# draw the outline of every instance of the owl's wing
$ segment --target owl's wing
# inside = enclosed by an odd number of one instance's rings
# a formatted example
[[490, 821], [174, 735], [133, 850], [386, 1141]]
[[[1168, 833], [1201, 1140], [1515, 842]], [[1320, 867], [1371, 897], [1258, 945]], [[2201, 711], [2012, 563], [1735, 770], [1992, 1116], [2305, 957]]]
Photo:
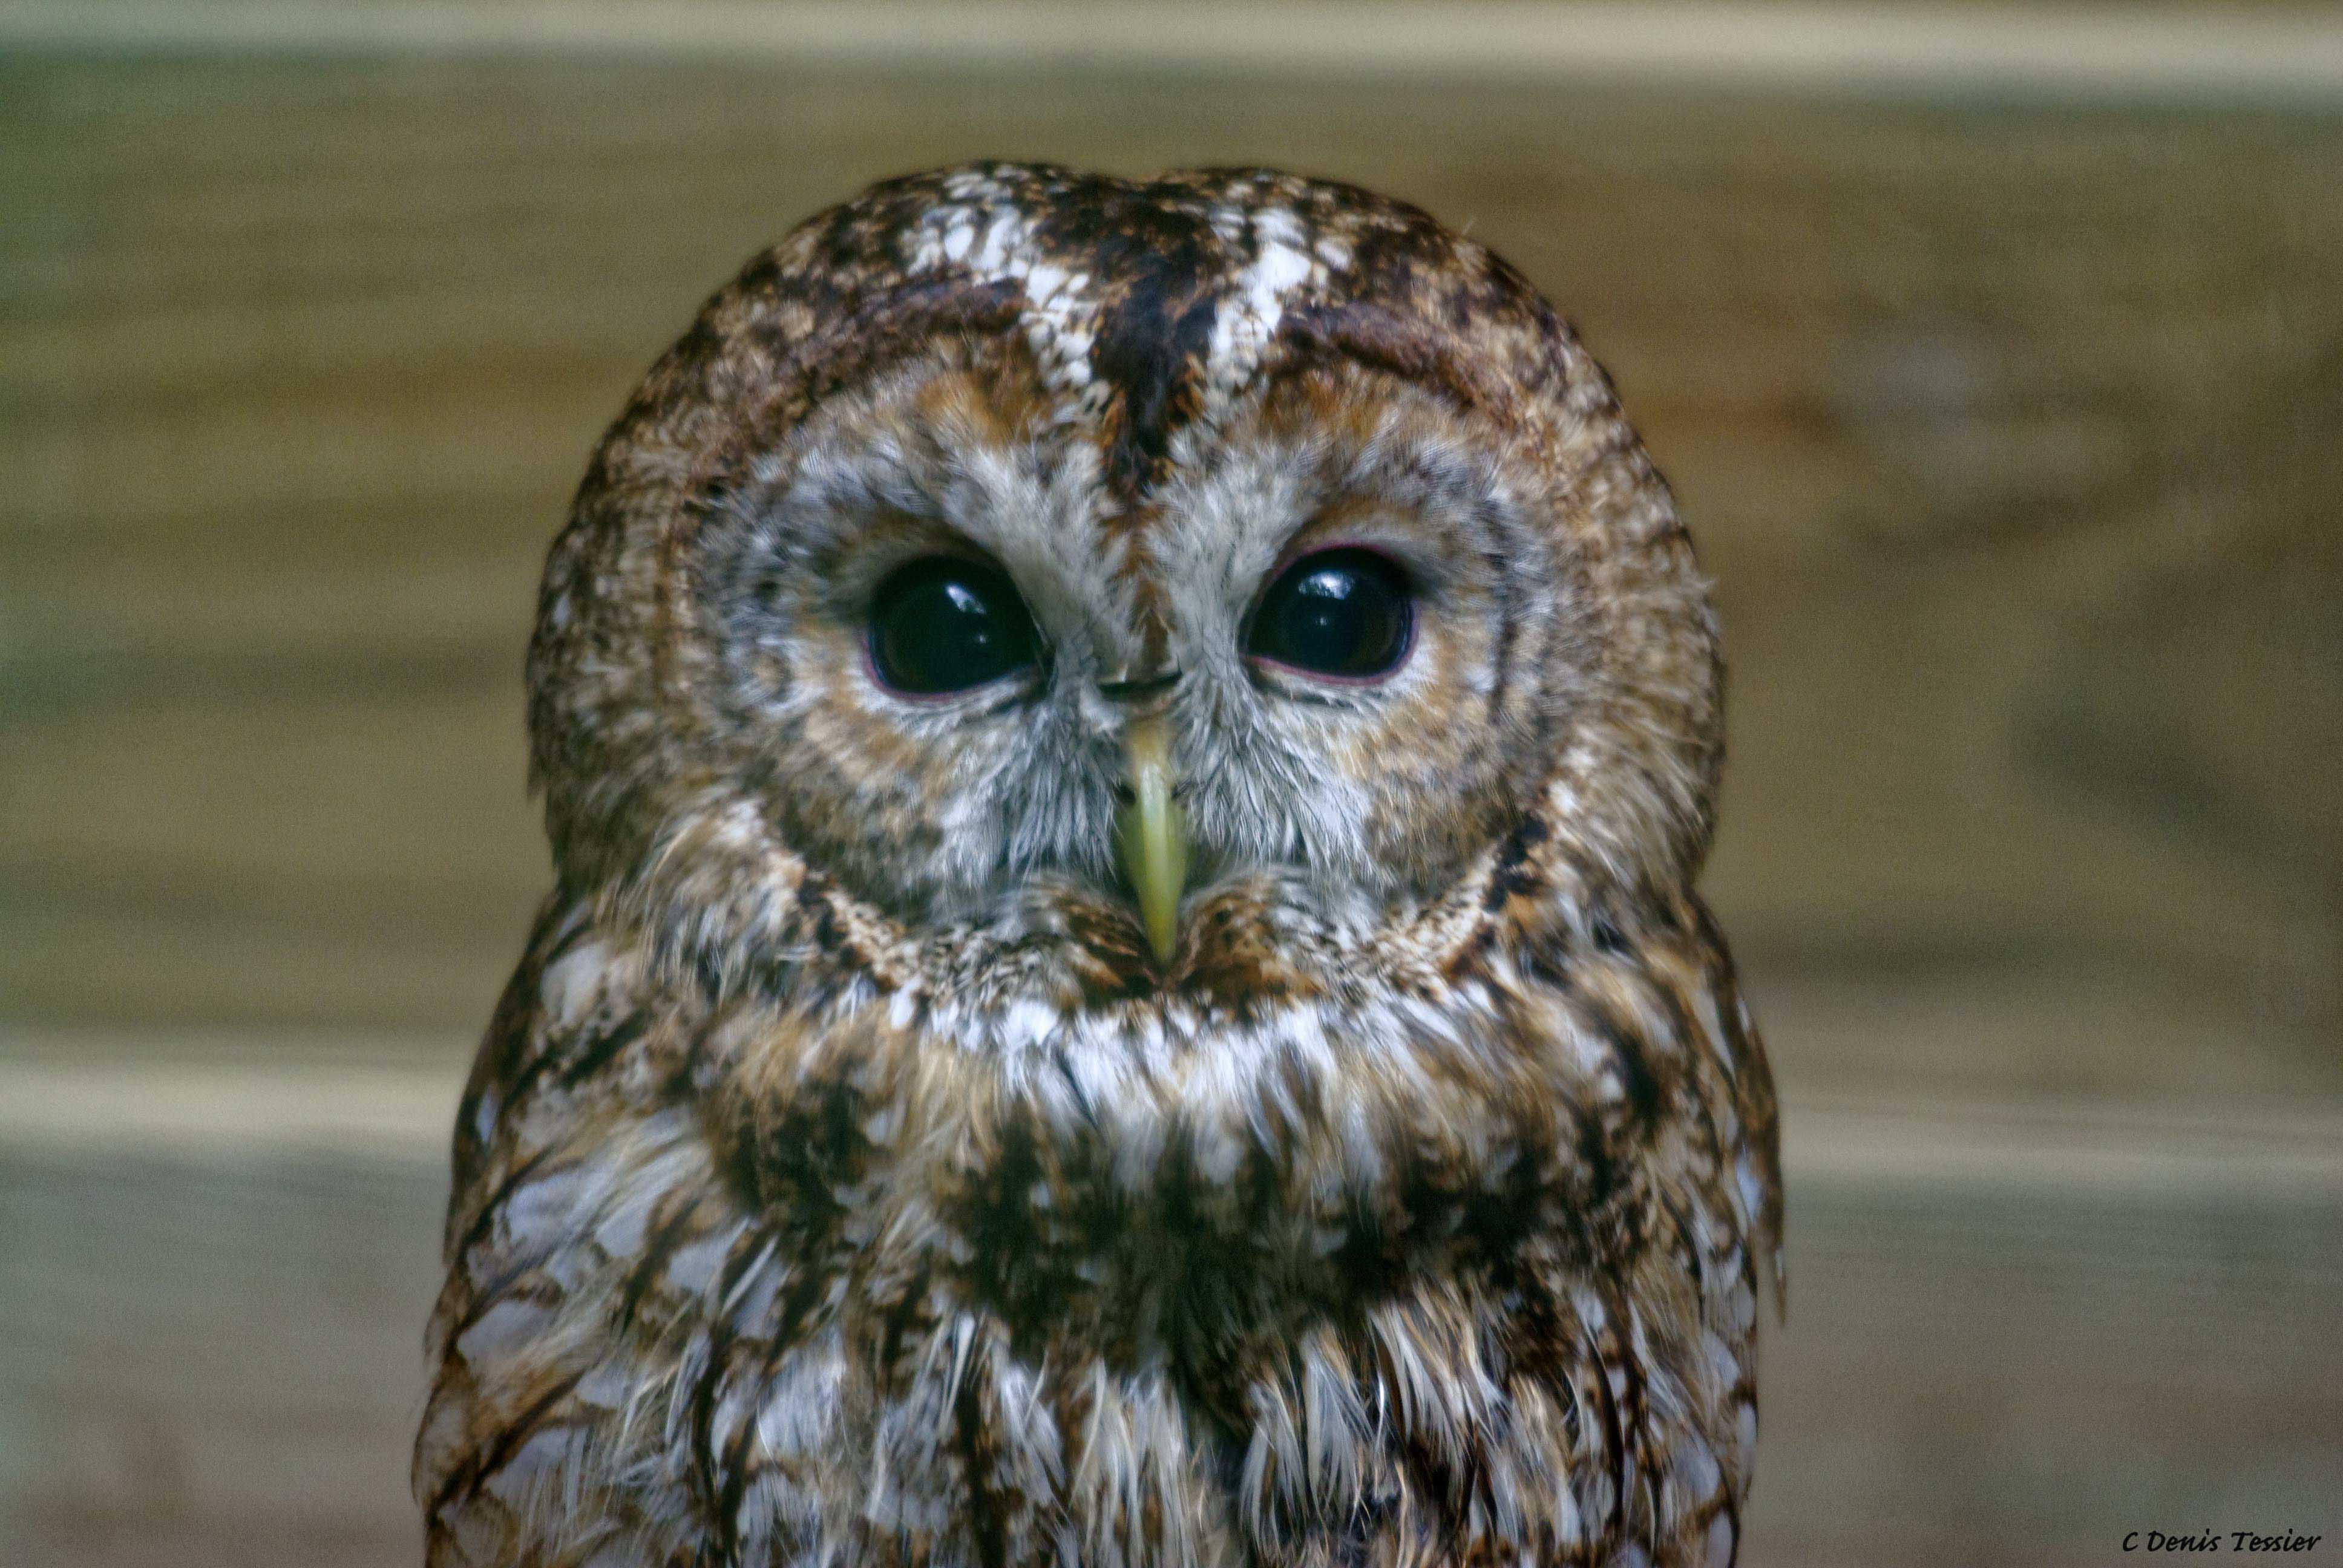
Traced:
[[[1649, 990], [1651, 1032], [1636, 1042], [1659, 1084], [1663, 1130], [1645, 1167], [1673, 1263], [1658, 1276], [1641, 1274], [1643, 1294], [1629, 1308], [1647, 1332], [1666, 1322], [1695, 1327], [1665, 1303], [1681, 1284], [1690, 1284], [1696, 1332], [1676, 1342], [1673, 1370], [1697, 1416], [1665, 1401], [1651, 1408], [1646, 1459], [1663, 1483], [1658, 1494], [1664, 1531], [1677, 1536], [1682, 1561], [1730, 1561], [1754, 1469], [1757, 1426], [1756, 1354], [1761, 1301], [1770, 1295], [1781, 1310], [1783, 1203], [1775, 1095], [1761, 1038], [1745, 1004], [1725, 940], [1705, 906], [1689, 892], [1673, 900], [1634, 966]], [[1655, 1352], [1668, 1336], [1656, 1331], [1646, 1342]]]
[[431, 1568], [571, 1563], [623, 1535], [635, 1559], [659, 1563], [683, 1538], [694, 1515], [687, 1480], [670, 1468], [633, 1462], [681, 1446], [666, 1443], [674, 1359], [658, 1327], [681, 1260], [737, 1227], [696, 1122], [672, 1091], [677, 1027], [641, 1007], [640, 964], [607, 948], [578, 910], [548, 906], [494, 1017], [460, 1107], [445, 1248], [448, 1273], [426, 1337], [433, 1380], [415, 1454], [412, 1485], [426, 1514]]
[[1742, 994], [1725, 937], [1704, 902], [1693, 896], [1689, 900], [1704, 952], [1703, 982], [1711, 1005], [1693, 1011], [1716, 1059], [1725, 1066], [1732, 1118], [1717, 1118], [1723, 1141], [1733, 1158], [1733, 1195], [1757, 1280], [1780, 1316], [1786, 1309], [1786, 1277], [1782, 1254], [1784, 1219], [1778, 1100], [1759, 1029]]

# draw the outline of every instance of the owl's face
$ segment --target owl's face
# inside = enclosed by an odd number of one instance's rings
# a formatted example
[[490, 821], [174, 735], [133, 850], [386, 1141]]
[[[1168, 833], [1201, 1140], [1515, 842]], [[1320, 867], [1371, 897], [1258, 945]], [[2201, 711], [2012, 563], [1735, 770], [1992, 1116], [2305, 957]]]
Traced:
[[[565, 877], [626, 907], [707, 972], [785, 962], [827, 923], [872, 950], [1012, 966], [1050, 947], [1167, 986], [1262, 945], [1354, 947], [1490, 885], [1557, 831], [1628, 876], [1682, 875], [1704, 843], [1715, 725], [1713, 636], [1680, 528], [1600, 377], [1556, 319], [1503, 265], [1395, 203], [1276, 175], [1199, 175], [1140, 185], [999, 166], [897, 183], [809, 225], [717, 298], [608, 439], [552, 563], [532, 666], [538, 754]], [[1172, 923], [1146, 940], [1151, 894]]]
[[1117, 855], [1134, 729], [1160, 725], [1197, 893], [1242, 880], [1350, 922], [1438, 892], [1519, 813], [1541, 732], [1564, 695], [1569, 619], [1552, 543], [1522, 512], [1505, 447], [1419, 388], [1366, 370], [1332, 367], [1284, 382], [1175, 464], [1140, 505], [1123, 505], [1103, 483], [1097, 431], [1057, 423], [1022, 350], [950, 345], [829, 399], [731, 490], [695, 543], [703, 638], [731, 720], [720, 762], [811, 865], [909, 925], [991, 920], [1072, 893], [1128, 901], [1133, 874]]

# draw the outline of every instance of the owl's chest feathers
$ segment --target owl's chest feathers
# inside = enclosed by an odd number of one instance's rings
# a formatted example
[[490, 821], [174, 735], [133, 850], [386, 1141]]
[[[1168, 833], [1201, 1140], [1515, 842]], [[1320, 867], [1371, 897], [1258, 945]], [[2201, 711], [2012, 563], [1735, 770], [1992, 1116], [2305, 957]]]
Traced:
[[1700, 1027], [1716, 1016], [1660, 957], [1615, 953], [1534, 965], [1500, 952], [1443, 990], [1284, 1001], [1239, 1015], [1003, 1012], [977, 1034], [871, 990], [820, 1011], [748, 1001], [714, 1010], [661, 985], [654, 965], [582, 941], [543, 972], [528, 1050], [494, 1059], [466, 1123], [502, 1129], [505, 1153], [478, 1171], [480, 1297], [450, 1342], [485, 1367], [498, 1354], [525, 1425], [548, 1396], [596, 1442], [578, 1462], [642, 1516], [739, 1529], [739, 1562], [856, 1559], [862, 1540], [927, 1542], [936, 1562], [1118, 1561], [1186, 1568], [1236, 1560], [1239, 1533], [1261, 1560], [1397, 1562], [1353, 1546], [1428, 1530], [1481, 1543], [1479, 1561], [1595, 1561], [1659, 1514], [1704, 1531], [1746, 1470], [1747, 1219], [1730, 1204], [1730, 1070]]
[[[788, 1502], [739, 1515], [804, 1546], [873, 1530], [933, 1543], [949, 1562], [1127, 1561], [1183, 1568], [1233, 1560], [1238, 1529], [1270, 1560], [1390, 1562], [1411, 1530], [1479, 1541], [1485, 1561], [1596, 1561], [1649, 1500], [1708, 1507], [1723, 1483], [1708, 1442], [1679, 1429], [1715, 1419], [1715, 1371], [1663, 1224], [1659, 1163], [1684, 1101], [1653, 1090], [1559, 1022], [1492, 1009], [1472, 1028], [1400, 1028], [1396, 1013], [1279, 1020], [1188, 1038], [1093, 1036], [1019, 1060], [980, 1055], [907, 1029], [831, 1027], [794, 1060], [744, 1052], [701, 1097], [694, 1116], [729, 1196], [726, 1217], [683, 1227], [721, 1249], [690, 1285], [644, 1292], [651, 1389], [689, 1386], [707, 1434], [693, 1440], [719, 1500], [747, 1496], [763, 1474], [837, 1472], [849, 1516]], [[1624, 1476], [1689, 1464], [1698, 1493], [1634, 1490]]]
[[1410, 1034], [1389, 1012], [1164, 1035], [1159, 1020], [1128, 1033], [1091, 1030], [1009, 1060], [910, 1031], [831, 1031], [853, 1044], [783, 1073], [747, 1071], [710, 1099], [713, 1141], [750, 1226], [773, 1239], [779, 1257], [844, 1282], [840, 1309], [882, 1337], [955, 1310], [980, 1312], [1032, 1354], [1080, 1352], [1124, 1368], [1170, 1362], [1199, 1377], [1405, 1292], [1420, 1281], [1480, 1281], [1500, 1293], [1584, 1274], [1600, 1259], [1614, 1263], [1640, 1243], [1654, 1106], [1613, 1090], [1575, 1047], [1493, 1012], [1473, 1028]]

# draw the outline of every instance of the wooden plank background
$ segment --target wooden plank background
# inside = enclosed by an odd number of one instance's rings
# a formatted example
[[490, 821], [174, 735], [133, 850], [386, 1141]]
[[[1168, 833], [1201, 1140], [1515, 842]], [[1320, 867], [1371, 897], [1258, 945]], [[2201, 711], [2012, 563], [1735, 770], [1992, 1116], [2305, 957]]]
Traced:
[[[143, 1111], [82, 1120], [50, 1078], [1, 1079], [0, 1532], [45, 1563], [411, 1562], [400, 1477], [441, 1178], [429, 1127], [341, 1152], [266, 1137], [285, 1100], [256, 1080], [188, 1100], [180, 1073], [247, 1063], [391, 1115], [378, 1065], [451, 1090], [547, 875], [523, 772], [518, 668], [540, 558], [595, 437], [640, 370], [750, 252], [873, 176], [983, 154], [1140, 171], [1177, 164], [1266, 161], [1363, 181], [1420, 202], [1512, 256], [1581, 324], [1678, 488], [1724, 606], [1735, 684], [1725, 827], [1707, 883], [1739, 950], [1792, 1103], [1794, 1318], [1774, 1348], [1755, 1561], [2018, 1563], [2114, 1560], [2109, 1527], [2343, 1527], [2343, 1377], [2332, 1331], [2343, 1183], [2163, 1179], [2184, 1145], [2228, 1171], [2267, 1139], [2332, 1153], [2343, 1138], [2343, 116], [2309, 107], [1858, 97], [1160, 69], [856, 68], [500, 52], [479, 57], [0, 49], [0, 1062], [109, 1061]], [[150, 1149], [147, 1113], [222, 1130], [196, 1149]], [[2082, 1181], [2055, 1156], [2095, 1138], [2118, 1152]]]

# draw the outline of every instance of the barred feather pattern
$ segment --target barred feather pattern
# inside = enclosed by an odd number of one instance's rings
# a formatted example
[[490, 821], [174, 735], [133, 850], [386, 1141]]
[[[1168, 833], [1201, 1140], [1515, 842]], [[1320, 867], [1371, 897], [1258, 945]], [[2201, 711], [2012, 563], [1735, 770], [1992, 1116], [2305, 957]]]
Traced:
[[1771, 1091], [1731, 974], [1694, 904], [1633, 946], [1610, 927], [1470, 953], [1464, 964], [1361, 1008], [1296, 1007], [1242, 1022], [1205, 1016], [1051, 1020], [1013, 1054], [979, 1055], [914, 1000], [843, 993], [815, 1015], [752, 1000], [683, 1012], [656, 992], [654, 962], [574, 908], [548, 915], [467, 1097], [448, 1287], [435, 1321], [436, 1387], [417, 1474], [447, 1563], [1650, 1563], [1731, 1561], [1755, 1442], [1753, 1341], [1759, 1294], [1775, 1272]]
[[[1694, 893], [1721, 755], [1714, 622], [1672, 503], [1576, 339], [1503, 265], [1399, 203], [1256, 170], [1123, 183], [1021, 166], [983, 166], [887, 185], [809, 225], [720, 294], [607, 437], [549, 566], [531, 665], [532, 727], [560, 878], [490, 1027], [464, 1099], [415, 1480], [433, 1565], [1199, 1568], [1731, 1563], [1755, 1462], [1757, 1309], [1780, 1289], [1781, 1204], [1773, 1085], [1720, 933]], [[1158, 964], [1091, 840], [1113, 798], [1074, 705], [1060, 731], [1039, 694], [996, 752], [970, 715], [931, 767], [935, 717], [841, 698], [813, 589], [789, 620], [736, 583], [819, 578], [892, 521], [941, 494], [937, 515], [1019, 572], [1069, 686], [1138, 658], [1183, 661], [1197, 705], [1181, 741], [1202, 868], [1174, 956]], [[1279, 730], [1210, 666], [1214, 576], [1324, 518], [1425, 535], [1426, 641], [1406, 678]]]

